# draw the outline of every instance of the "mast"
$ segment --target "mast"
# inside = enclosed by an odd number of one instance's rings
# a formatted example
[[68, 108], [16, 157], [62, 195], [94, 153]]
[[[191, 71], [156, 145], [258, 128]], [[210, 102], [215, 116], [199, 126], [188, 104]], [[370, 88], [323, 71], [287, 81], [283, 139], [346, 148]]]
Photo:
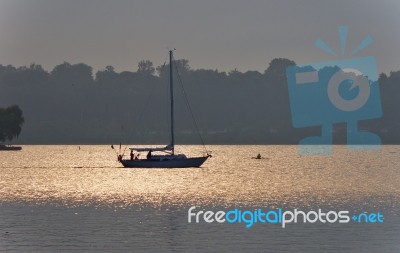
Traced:
[[173, 50], [169, 50], [170, 71], [170, 112], [171, 119], [170, 117], [171, 129], [170, 127], [171, 133], [171, 138], [172, 154], [174, 154], [174, 113], [174, 109], [173, 90]]

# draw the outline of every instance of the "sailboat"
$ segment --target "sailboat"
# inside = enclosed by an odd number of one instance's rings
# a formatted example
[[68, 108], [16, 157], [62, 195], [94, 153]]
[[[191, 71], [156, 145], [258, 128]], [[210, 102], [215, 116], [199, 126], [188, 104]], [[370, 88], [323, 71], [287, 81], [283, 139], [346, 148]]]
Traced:
[[[131, 152], [130, 159], [123, 159], [123, 156], [119, 155], [118, 159], [124, 167], [135, 168], [182, 168], [199, 167], [211, 156], [208, 152], [204, 155], [200, 157], [188, 157], [184, 154], [175, 154], [174, 122], [174, 113], [173, 84], [173, 50], [169, 50], [169, 74], [170, 96], [170, 126], [171, 140], [169, 144], [164, 147], [150, 148], [134, 148], [136, 147], [130, 148]], [[134, 155], [133, 152], [147, 152], [147, 157], [139, 160], [139, 155]], [[155, 154], [152, 152], [159, 152]]]

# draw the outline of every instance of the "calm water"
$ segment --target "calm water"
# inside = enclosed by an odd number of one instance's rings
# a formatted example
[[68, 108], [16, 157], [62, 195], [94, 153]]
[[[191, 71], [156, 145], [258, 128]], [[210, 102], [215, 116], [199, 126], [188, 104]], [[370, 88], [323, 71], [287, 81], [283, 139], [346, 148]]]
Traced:
[[[66, 146], [23, 146], [22, 152], [0, 152], [0, 251], [9, 252], [138, 252], [142, 251], [159, 252], [215, 251], [220, 252], [244, 251], [261, 252], [400, 252], [400, 146], [384, 146], [381, 151], [348, 151], [344, 146], [336, 146], [331, 156], [298, 156], [296, 146], [210, 146], [213, 156], [199, 169], [124, 169], [116, 161], [116, 156], [109, 146]], [[210, 210], [226, 210], [230, 208], [300, 208], [306, 210], [322, 208], [326, 210], [373, 211], [385, 214], [385, 221], [381, 224], [296, 224], [283, 229], [279, 225], [257, 224], [246, 230], [243, 224], [187, 223], [187, 209], [193, 205]], [[202, 154], [199, 146], [182, 146], [177, 149], [188, 154]], [[266, 158], [261, 160], [250, 159], [259, 152]]]

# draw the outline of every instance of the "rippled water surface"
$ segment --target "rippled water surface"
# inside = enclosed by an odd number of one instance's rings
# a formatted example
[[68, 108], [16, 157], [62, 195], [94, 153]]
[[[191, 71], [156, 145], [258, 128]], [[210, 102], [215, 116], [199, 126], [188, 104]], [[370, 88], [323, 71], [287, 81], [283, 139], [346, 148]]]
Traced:
[[[210, 146], [213, 156], [200, 169], [124, 169], [116, 160], [116, 153], [108, 146], [24, 146], [21, 152], [0, 152], [0, 251], [24, 252], [28, 251], [49, 252], [64, 250], [73, 252], [80, 251], [132, 252], [136, 251], [169, 252], [203, 251], [338, 252], [400, 252], [400, 222], [398, 215], [400, 204], [400, 146], [384, 146], [381, 151], [348, 151], [345, 146], [334, 146], [334, 154], [326, 156], [298, 156], [297, 146]], [[214, 210], [232, 207], [267, 208], [288, 207], [313, 209], [322, 208], [357, 210], [377, 210], [387, 214], [384, 224], [343, 226], [329, 225], [297, 225], [289, 229], [277, 227], [257, 226], [248, 230], [239, 225], [213, 224], [187, 224], [187, 208], [193, 205]], [[179, 146], [177, 151], [198, 156], [203, 150], [198, 146]], [[265, 158], [260, 160], [251, 159], [259, 152]]]

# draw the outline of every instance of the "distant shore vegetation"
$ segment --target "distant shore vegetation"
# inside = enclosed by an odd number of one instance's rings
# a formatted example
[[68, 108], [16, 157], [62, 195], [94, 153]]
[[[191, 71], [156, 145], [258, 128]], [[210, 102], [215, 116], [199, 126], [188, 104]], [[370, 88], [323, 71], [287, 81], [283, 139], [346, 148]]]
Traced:
[[[17, 103], [24, 112], [24, 117], [19, 123], [25, 123], [23, 132], [20, 130], [10, 134], [3, 131], [0, 141], [16, 137], [21, 134], [18, 143], [37, 144], [88, 143], [100, 144], [124, 142], [129, 143], [157, 143], [168, 140], [168, 65], [155, 66], [150, 60], [142, 60], [130, 71], [117, 72], [111, 65], [94, 73], [92, 66], [82, 63], [72, 64], [67, 62], [57, 65], [50, 72], [38, 64], [20, 67], [0, 65], [0, 108]], [[291, 59], [276, 58], [266, 65], [265, 72], [251, 71], [241, 72], [236, 69], [228, 72], [222, 72], [216, 69], [192, 69], [187, 59], [176, 60], [176, 66], [179, 73], [175, 81], [175, 93], [177, 142], [182, 143], [199, 143], [198, 138], [186, 107], [180, 86], [182, 81], [200, 130], [206, 142], [212, 144], [295, 144], [303, 137], [320, 133], [320, 127], [294, 129], [291, 123], [291, 116], [285, 72], [286, 67], [295, 64]], [[379, 79], [383, 110], [383, 118], [360, 122], [359, 129], [378, 133], [384, 143], [400, 143], [400, 119], [398, 111], [400, 107], [400, 71], [394, 71], [387, 74], [382, 73]], [[346, 124], [336, 124], [334, 128], [334, 143], [346, 143]]]

